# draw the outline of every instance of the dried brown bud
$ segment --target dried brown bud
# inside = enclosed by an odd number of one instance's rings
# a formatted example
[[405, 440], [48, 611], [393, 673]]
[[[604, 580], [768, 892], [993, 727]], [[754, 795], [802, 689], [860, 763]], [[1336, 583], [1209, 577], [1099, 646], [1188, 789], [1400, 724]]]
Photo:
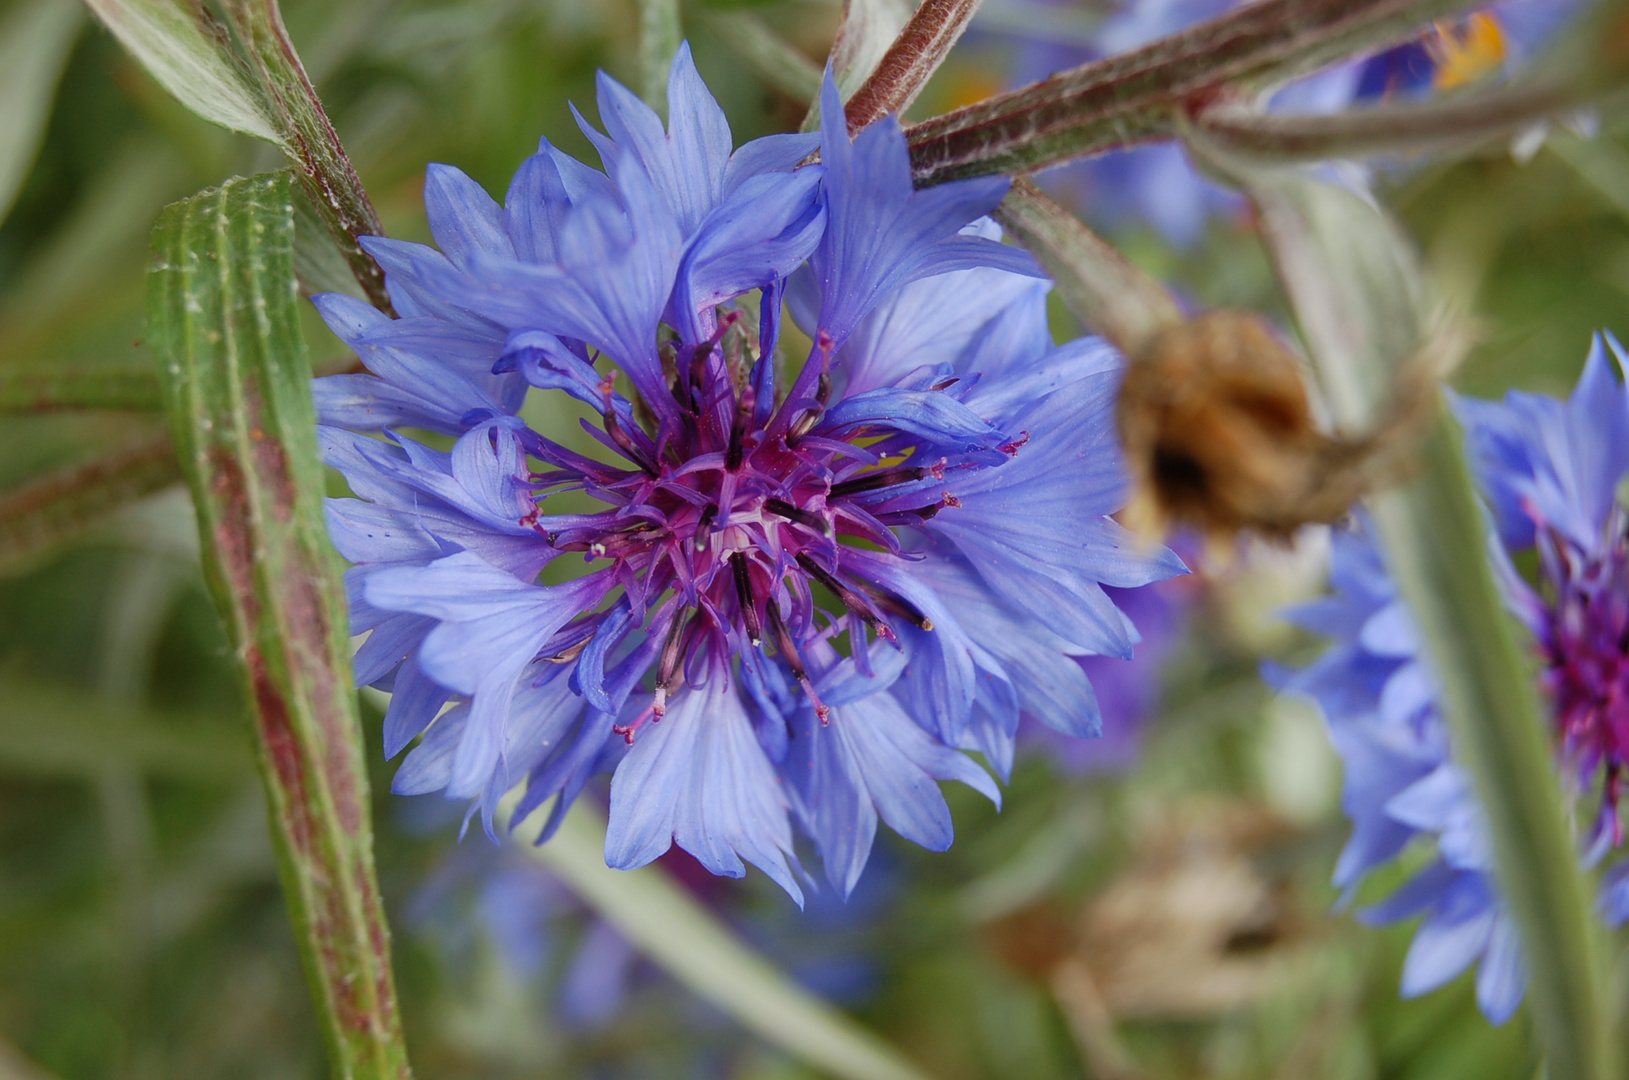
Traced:
[[1343, 439], [1320, 432], [1314, 422], [1300, 363], [1258, 315], [1223, 309], [1165, 329], [1129, 364], [1119, 397], [1119, 428], [1140, 501], [1133, 506], [1133, 524], [1158, 526], [1170, 522], [1189, 525], [1213, 535], [1230, 535], [1246, 528], [1276, 539], [1287, 539], [1301, 524], [1336, 522], [1374, 482], [1377, 438]]

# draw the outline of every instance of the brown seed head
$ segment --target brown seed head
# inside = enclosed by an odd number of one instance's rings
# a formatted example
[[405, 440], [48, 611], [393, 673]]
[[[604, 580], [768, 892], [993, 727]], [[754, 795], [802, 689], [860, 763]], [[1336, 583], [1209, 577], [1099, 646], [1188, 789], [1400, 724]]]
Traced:
[[1130, 363], [1120, 392], [1118, 426], [1148, 524], [1181, 523], [1214, 535], [1231, 535], [1247, 528], [1274, 539], [1288, 539], [1302, 524], [1336, 522], [1371, 484], [1374, 438], [1347, 440], [1320, 433], [1313, 419], [1300, 363], [1258, 315], [1223, 309], [1165, 329]]

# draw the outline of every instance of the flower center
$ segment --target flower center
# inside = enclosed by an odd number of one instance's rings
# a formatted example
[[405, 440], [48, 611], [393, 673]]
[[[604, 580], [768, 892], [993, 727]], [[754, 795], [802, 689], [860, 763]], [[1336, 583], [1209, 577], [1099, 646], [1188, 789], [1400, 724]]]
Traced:
[[[585, 616], [561, 632], [543, 655], [575, 658], [604, 634], [620, 639], [642, 624], [655, 653], [655, 697], [645, 712], [617, 729], [630, 743], [643, 722], [662, 719], [669, 694], [685, 682], [702, 686], [714, 673], [730, 671], [730, 659], [772, 649], [808, 695], [823, 723], [827, 715], [808, 674], [803, 652], [812, 641], [847, 634], [849, 651], [859, 657], [876, 636], [896, 643], [903, 625], [930, 632], [934, 625], [916, 604], [879, 579], [877, 560], [902, 553], [897, 529], [920, 524], [959, 502], [945, 487], [947, 472], [1000, 464], [1020, 445], [1002, 438], [962, 448], [933, 445], [870, 413], [833, 416], [829, 340], [822, 333], [803, 376], [777, 403], [771, 364], [729, 333], [740, 315], [732, 310], [719, 316], [713, 337], [685, 353], [667, 344], [662, 351], [671, 403], [631, 403], [616, 393], [609, 377], [598, 382], [602, 425], [589, 433], [631, 468], [589, 460], [543, 440], [531, 452], [555, 467], [532, 475], [537, 509], [526, 522], [547, 535], [555, 549], [611, 562], [623, 592], [607, 611]], [[583, 489], [610, 507], [602, 513], [548, 516], [541, 507], [553, 493]], [[944, 393], [956, 380], [930, 386], [926, 393]]]
[[[1621, 512], [1615, 512], [1609, 528], [1614, 539], [1597, 555], [1585, 556], [1553, 534], [1540, 548], [1546, 577], [1555, 591], [1543, 652], [1546, 665], [1545, 682], [1553, 700], [1557, 725], [1568, 753], [1586, 776], [1598, 766], [1606, 768], [1603, 796], [1611, 809], [1616, 807], [1620, 772], [1629, 755], [1629, 540]], [[1621, 827], [1614, 824], [1614, 842], [1621, 842]]]

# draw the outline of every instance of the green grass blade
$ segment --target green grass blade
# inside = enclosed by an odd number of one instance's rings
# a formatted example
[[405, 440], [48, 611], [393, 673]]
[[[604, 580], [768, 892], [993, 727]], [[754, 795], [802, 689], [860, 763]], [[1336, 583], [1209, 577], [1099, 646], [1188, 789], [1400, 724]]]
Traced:
[[514, 830], [514, 840], [533, 858], [551, 870], [630, 941], [682, 983], [764, 1039], [826, 1073], [847, 1080], [926, 1080], [923, 1074], [872, 1033], [803, 990], [745, 944], [700, 903], [654, 866], [628, 872], [607, 868], [604, 859], [605, 822], [585, 802], [579, 801], [547, 844], [534, 844], [545, 816], [537, 813]]
[[309, 363], [298, 322], [290, 177], [286, 172], [233, 180], [166, 209], [152, 235], [156, 261], [149, 280], [149, 340], [158, 359], [176, 449], [197, 510], [205, 577], [236, 655], [251, 714], [288, 905], [337, 1077], [377, 1080], [410, 1076], [389, 964], [388, 933], [374, 875], [367, 782], [338, 565], [325, 537]]
[[56, 90], [84, 18], [81, 7], [70, 0], [33, 0], [14, 7], [0, 24], [0, 100], [8, 104], [0, 113], [0, 222], [5, 219], [21, 187], [43, 139]]

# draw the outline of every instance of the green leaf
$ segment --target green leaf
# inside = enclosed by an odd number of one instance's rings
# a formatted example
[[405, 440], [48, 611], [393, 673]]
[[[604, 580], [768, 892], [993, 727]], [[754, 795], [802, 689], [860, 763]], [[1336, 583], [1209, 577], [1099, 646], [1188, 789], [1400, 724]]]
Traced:
[[294, 213], [289, 175], [285, 172], [235, 180], [167, 208], [152, 234], [156, 262], [149, 278], [149, 340], [158, 359], [172, 433], [197, 513], [206, 581], [237, 657], [280, 858], [285, 893], [336, 1076], [371, 1080], [410, 1076], [390, 970], [388, 935], [373, 869], [367, 776], [350, 665], [345, 604], [337, 560], [326, 541], [308, 357], [299, 330], [298, 299], [292, 265]]
[[234, 55], [228, 34], [202, 4], [189, 0], [86, 0], [87, 5], [149, 73], [187, 108], [213, 123], [286, 147], [285, 132], [280, 129], [262, 93]]
[[1179, 306], [1163, 285], [1134, 266], [1112, 246], [1092, 232], [1078, 217], [1046, 196], [1028, 180], [1018, 178], [994, 215], [1020, 245], [1031, 251], [1053, 279], [1062, 300], [1087, 328], [1109, 339], [1128, 356], [1135, 357], [1159, 331], [1182, 320]]
[[82, 9], [72, 0], [31, 0], [12, 9], [0, 24], [0, 100], [7, 104], [0, 112], [0, 222], [5, 219], [34, 159], [43, 138], [54, 95], [83, 18]]
[[[1461, 431], [1437, 395], [1412, 481], [1370, 500], [1388, 565], [1422, 632], [1458, 757], [1468, 769], [1491, 831], [1500, 887], [1520, 930], [1531, 1004], [1551, 1080], [1606, 1080], [1613, 1072], [1599, 937], [1571, 838], [1530, 654], [1506, 610], [1488, 561], [1489, 526], [1464, 458]], [[1426, 329], [1425, 291], [1411, 247], [1384, 211], [1351, 192], [1300, 174], [1245, 170], [1212, 154], [1210, 160], [1243, 181], [1261, 216], [1263, 233], [1332, 407], [1342, 425], [1367, 427], [1392, 401], [1396, 381], [1428, 371], [1427, 352], [1442, 346]]]
[[[844, 1080], [926, 1080], [922, 1073], [876, 1036], [800, 988], [743, 942], [695, 899], [654, 865], [630, 872], [611, 869], [604, 862], [605, 822], [584, 801], [578, 800], [553, 838], [540, 846], [535, 843], [545, 815], [534, 815], [514, 829], [513, 838], [527, 854], [552, 871], [632, 943], [677, 979], [756, 1034], [819, 1069]], [[510, 795], [500, 813], [506, 820], [520, 794]]]

